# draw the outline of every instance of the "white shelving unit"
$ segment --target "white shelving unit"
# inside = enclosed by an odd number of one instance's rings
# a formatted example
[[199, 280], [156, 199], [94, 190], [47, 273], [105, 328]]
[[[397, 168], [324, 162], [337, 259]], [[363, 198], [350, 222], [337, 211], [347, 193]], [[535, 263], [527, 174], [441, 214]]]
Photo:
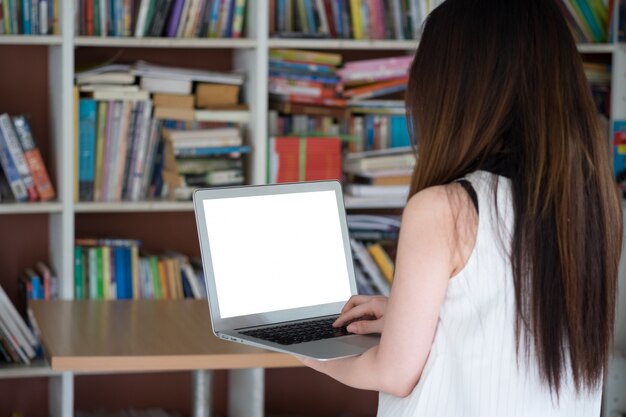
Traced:
[[[60, 278], [60, 294], [63, 299], [73, 299], [73, 245], [76, 214], [88, 213], [165, 212], [187, 212], [193, 210], [190, 202], [165, 202], [159, 201], [104, 203], [75, 203], [73, 199], [74, 109], [72, 94], [75, 48], [133, 48], [200, 49], [210, 54], [219, 48], [233, 50], [232, 68], [245, 72], [247, 78], [243, 93], [251, 115], [247, 133], [253, 148], [250, 173], [250, 184], [265, 184], [267, 171], [268, 53], [270, 48], [290, 48], [324, 50], [361, 50], [384, 51], [394, 50], [400, 53], [410, 53], [417, 48], [417, 41], [367, 40], [273, 39], [268, 37], [268, 0], [248, 1], [246, 20], [248, 39], [198, 39], [74, 37], [73, 1], [60, 1], [62, 36], [0, 36], [0, 45], [31, 46], [47, 46], [49, 55], [50, 121], [50, 149], [56, 170], [58, 201], [49, 203], [19, 204], [0, 203], [0, 215], [49, 214], [49, 247], [50, 259]], [[73, 416], [74, 374], [53, 372], [44, 362], [28, 367], [0, 367], [0, 378], [49, 377], [49, 405], [51, 416]], [[611, 111], [613, 119], [626, 119], [626, 47], [614, 43], [604, 44], [582, 44], [577, 47], [581, 53], [610, 55], [613, 63]], [[403, 207], [404, 199], [380, 200], [346, 198], [347, 209], [394, 209]], [[623, 350], [626, 346], [626, 292], [622, 291], [615, 343]], [[610, 393], [621, 392], [610, 383], [626, 380], [624, 375], [618, 377], [612, 372], [612, 380], [608, 381]], [[622, 289], [626, 284], [626, 263], [621, 268]], [[605, 403], [606, 412], [610, 411], [611, 404]]]

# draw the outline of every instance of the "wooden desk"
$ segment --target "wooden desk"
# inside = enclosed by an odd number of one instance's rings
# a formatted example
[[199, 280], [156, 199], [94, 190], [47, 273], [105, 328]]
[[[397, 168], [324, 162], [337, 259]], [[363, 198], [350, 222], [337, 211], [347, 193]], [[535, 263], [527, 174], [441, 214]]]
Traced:
[[[231, 415], [259, 416], [263, 414], [263, 368], [301, 366], [300, 362], [285, 354], [276, 353], [219, 340], [212, 334], [208, 309], [205, 300], [154, 301], [150, 300], [123, 301], [46, 301], [32, 302], [31, 307], [40, 328], [42, 340], [53, 371], [62, 371], [65, 379], [62, 384], [73, 384], [73, 373], [128, 372], [194, 370], [194, 416], [210, 416], [211, 370], [222, 369], [241, 371], [230, 371], [229, 404]], [[73, 398], [63, 399], [60, 415], [72, 416]]]

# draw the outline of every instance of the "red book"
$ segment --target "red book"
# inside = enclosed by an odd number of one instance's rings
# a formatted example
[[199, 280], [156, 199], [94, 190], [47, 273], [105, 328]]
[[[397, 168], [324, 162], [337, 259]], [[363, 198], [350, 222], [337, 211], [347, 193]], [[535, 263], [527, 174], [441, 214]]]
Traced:
[[334, 15], [331, 3], [332, 0], [323, 0], [324, 9], [326, 14], [329, 28], [329, 31], [332, 38], [337, 38], [337, 33], [335, 23]]
[[23, 116], [18, 116], [13, 118], [13, 123], [22, 148], [24, 153], [24, 157], [29, 168], [38, 196], [41, 201], [46, 201], [55, 198], [55, 192], [51, 182], [40, 152], [33, 139], [29, 124]]
[[85, 0], [85, 28], [87, 36], [94, 36], [94, 0]]
[[341, 139], [334, 137], [277, 137], [272, 139], [272, 169], [271, 182], [277, 183], [324, 180], [340, 180], [342, 176], [342, 144]]

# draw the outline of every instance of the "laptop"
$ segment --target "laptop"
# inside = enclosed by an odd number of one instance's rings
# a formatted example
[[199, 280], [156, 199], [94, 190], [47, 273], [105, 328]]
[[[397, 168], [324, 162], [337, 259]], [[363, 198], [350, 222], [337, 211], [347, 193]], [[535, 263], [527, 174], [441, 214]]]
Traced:
[[333, 328], [332, 324], [349, 298], [357, 293], [341, 187], [337, 181], [316, 182], [207, 189], [195, 190], [193, 198], [213, 332], [221, 339], [320, 360], [327, 360], [358, 355], [379, 343], [379, 335], [351, 335], [343, 328]]

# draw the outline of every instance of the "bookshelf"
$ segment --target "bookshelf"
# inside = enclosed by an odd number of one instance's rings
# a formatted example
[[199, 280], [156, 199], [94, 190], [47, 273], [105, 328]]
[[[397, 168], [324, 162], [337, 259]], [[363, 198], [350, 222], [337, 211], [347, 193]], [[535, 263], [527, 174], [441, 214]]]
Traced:
[[[175, 244], [193, 250], [197, 246], [191, 203], [155, 201], [101, 203], [73, 202], [74, 110], [72, 92], [75, 63], [109, 57], [121, 51], [130, 62], [133, 58], [156, 59], [162, 56], [164, 62], [176, 66], [179, 56], [191, 60], [202, 55], [206, 69], [237, 68], [245, 72], [244, 98], [250, 109], [247, 132], [253, 151], [250, 161], [249, 184], [265, 184], [267, 170], [268, 58], [269, 48], [290, 48], [341, 51], [351, 56], [366, 57], [370, 50], [377, 57], [412, 53], [418, 45], [416, 40], [273, 39], [268, 36], [268, 0], [248, 0], [246, 18], [247, 39], [184, 39], [148, 38], [74, 37], [73, 1], [61, 1], [61, 36], [0, 36], [0, 51], [36, 50], [35, 54], [45, 63], [44, 71], [46, 98], [45, 106], [34, 115], [39, 130], [38, 139], [47, 150], [44, 158], [52, 176], [58, 196], [56, 201], [45, 203], [0, 203], [0, 225], [18, 224], [8, 229], [13, 233], [19, 233], [21, 227], [27, 227], [27, 233], [33, 234], [43, 228], [43, 238], [31, 244], [28, 236], [22, 237], [17, 245], [10, 233], [3, 233], [0, 244], [9, 251], [0, 258], [0, 271], [4, 272], [1, 284], [12, 285], [17, 271], [31, 260], [24, 260], [25, 254], [51, 262], [60, 278], [60, 297], [65, 300], [73, 299], [73, 248], [76, 231], [111, 229], [111, 233], [127, 230], [131, 237], [148, 228], [151, 221], [164, 222], [173, 230], [175, 225], [183, 224], [177, 242], [185, 239], [190, 242]], [[74, 375], [67, 372], [53, 372], [45, 362], [28, 367], [0, 367], [0, 388], [9, 388], [8, 379], [48, 378], [47, 386], [38, 388], [38, 393], [48, 393], [50, 415], [69, 416], [73, 414], [74, 392]], [[581, 44], [577, 47], [582, 54], [598, 56], [613, 63], [611, 112], [613, 120], [626, 118], [626, 45], [614, 42], [602, 44]], [[403, 207], [404, 200], [392, 200], [348, 198], [345, 206], [351, 210], [398, 209]], [[616, 343], [623, 350], [626, 346], [626, 299], [621, 294]], [[28, 82], [13, 73], [13, 79], [0, 79], [0, 89], [15, 81], [22, 83]], [[268, 384], [268, 393], [280, 397], [283, 386]], [[36, 104], [32, 90], [29, 97], [20, 100]], [[623, 265], [620, 279], [625, 286], [626, 265]], [[310, 379], [324, 385], [325, 379], [315, 376]], [[142, 237], [148, 242], [155, 237], [147, 232]], [[9, 99], [0, 99], [0, 106], [5, 106]], [[8, 389], [6, 398], [17, 391]], [[158, 247], [167, 236], [152, 245]], [[125, 223], [121, 219], [127, 216], [132, 218]], [[3, 112], [15, 109], [0, 107]], [[9, 295], [16, 297], [12, 287]], [[215, 62], [207, 64], [214, 56]]]

